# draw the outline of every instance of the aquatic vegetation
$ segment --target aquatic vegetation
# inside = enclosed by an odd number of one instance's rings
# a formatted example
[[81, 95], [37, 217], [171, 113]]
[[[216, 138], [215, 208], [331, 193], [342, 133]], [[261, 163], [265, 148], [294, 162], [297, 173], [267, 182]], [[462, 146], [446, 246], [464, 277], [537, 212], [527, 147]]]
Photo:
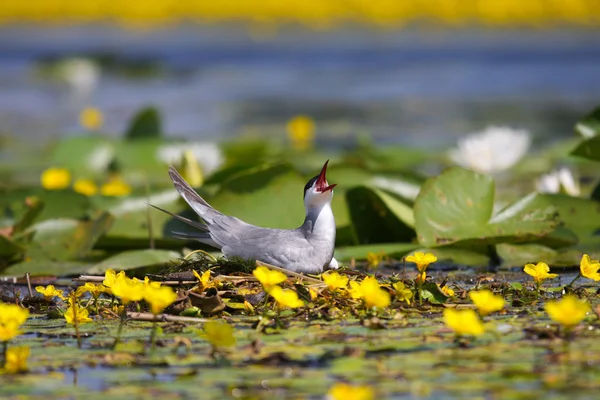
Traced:
[[443, 312], [444, 321], [448, 327], [454, 331], [457, 336], [469, 335], [470, 336], [479, 336], [485, 332], [484, 325], [475, 311], [471, 309], [460, 310], [452, 308], [446, 308]]
[[279, 285], [274, 285], [269, 287], [267, 293], [274, 298], [277, 304], [279, 310], [286, 308], [296, 308], [304, 306], [304, 302], [298, 298], [297, 292], [289, 289], [282, 289]]
[[95, 195], [98, 191], [98, 187], [95, 182], [89, 179], [77, 179], [73, 185], [73, 190], [78, 193], [80, 193], [86, 196], [91, 196]]
[[263, 266], [259, 266], [252, 272], [255, 277], [263, 286], [266, 292], [272, 287], [286, 281], [288, 277], [283, 273], [276, 270], [272, 270], [268, 268]]
[[64, 299], [64, 297], [63, 290], [60, 290], [56, 289], [54, 285], [49, 285], [45, 287], [41, 286], [38, 286], [35, 288], [36, 292], [41, 293], [47, 300], [51, 300], [54, 297], [59, 297], [63, 299]]
[[225, 348], [235, 346], [236, 342], [235, 338], [233, 334], [234, 331], [232, 326], [226, 323], [221, 322], [217, 321], [210, 321], [204, 324], [203, 333], [201, 333], [201, 336], [205, 337], [212, 346], [217, 349]]
[[562, 168], [540, 177], [536, 182], [536, 187], [539, 192], [544, 193], [558, 193], [562, 191], [571, 196], [581, 196], [581, 191], [580, 186], [575, 179], [571, 170], [566, 167], [562, 167]]
[[582, 257], [580, 264], [580, 275], [588, 279], [596, 281], [600, 281], [600, 262], [596, 260], [592, 260], [589, 255], [585, 254]]
[[315, 123], [313, 119], [308, 116], [300, 115], [289, 120], [286, 127], [289, 139], [293, 148], [298, 151], [305, 151], [313, 148], [315, 137]]
[[203, 290], [213, 286], [214, 283], [211, 280], [211, 271], [207, 270], [200, 275], [196, 270], [192, 270], [193, 273], [196, 278], [199, 282], [200, 289]]
[[529, 275], [532, 276], [538, 287], [544, 280], [548, 279], [552, 279], [558, 277], [558, 274], [549, 273], [550, 269], [546, 263], [542, 262], [538, 262], [537, 264], [526, 264], [524, 268], [524, 272]]
[[437, 257], [431, 253], [415, 252], [415, 253], [404, 258], [408, 262], [416, 263], [418, 271], [422, 273], [426, 271], [427, 267], [431, 264], [437, 261]]
[[371, 400], [375, 399], [375, 394], [374, 390], [370, 387], [365, 385], [352, 385], [344, 383], [337, 383], [331, 387], [327, 394], [327, 400]]
[[6, 342], [12, 339], [22, 333], [20, 329], [21, 325], [23, 325], [29, 316], [29, 310], [14, 304], [8, 304], [0, 302], [0, 342]]
[[104, 196], [125, 196], [130, 194], [132, 190], [131, 186], [126, 183], [120, 176], [116, 175], [109, 178], [109, 180], [100, 187], [100, 193]]
[[398, 281], [392, 285], [393, 289], [395, 290], [395, 294], [397, 299], [402, 302], [403, 301], [410, 305], [413, 294], [412, 290], [409, 289], [405, 287], [404, 283], [400, 281]]
[[95, 131], [99, 130], [102, 126], [103, 122], [103, 116], [102, 112], [98, 108], [90, 107], [85, 107], [81, 112], [79, 116], [81, 126], [88, 130]]
[[494, 294], [491, 290], [483, 289], [485, 290], [471, 291], [469, 293], [469, 297], [473, 302], [477, 308], [478, 311], [481, 316], [485, 316], [503, 309], [505, 305], [505, 301], [503, 297], [499, 295]]
[[586, 300], [582, 300], [573, 295], [565, 295], [561, 300], [551, 300], [546, 303], [545, 308], [546, 311], [552, 320], [558, 323], [567, 329], [570, 329], [579, 324], [590, 310], [589, 304]]
[[343, 289], [347, 287], [349, 281], [348, 277], [340, 274], [336, 272], [328, 272], [321, 275], [324, 282], [328, 287], [332, 293], [338, 289]]
[[529, 132], [525, 130], [518, 130], [505, 127], [490, 126], [481, 132], [469, 135], [459, 141], [458, 148], [451, 151], [450, 156], [453, 161], [457, 164], [483, 173], [494, 173], [506, 170], [512, 167], [524, 157], [530, 147], [531, 141], [531, 136]]
[[159, 286], [149, 285], [144, 288], [144, 292], [143, 297], [146, 302], [150, 304], [150, 309], [152, 313], [156, 315], [160, 313], [167, 307], [173, 303], [176, 299], [177, 295], [171, 287], [165, 286]]
[[27, 361], [29, 357], [30, 353], [30, 347], [26, 346], [12, 346], [6, 350], [4, 367], [0, 369], [0, 373], [5, 372], [3, 373], [13, 374], [22, 373], [28, 371]]
[[49, 169], [44, 170], [41, 176], [41, 184], [44, 189], [51, 190], [59, 190], [64, 189], [68, 187], [71, 181], [71, 175], [68, 169], [58, 167], [48, 168]]
[[389, 292], [381, 287], [378, 282], [374, 277], [367, 277], [359, 284], [352, 288], [354, 292], [353, 297], [358, 295], [358, 298], [362, 299], [367, 309], [375, 308], [384, 308], [388, 306], [392, 300]]
[[87, 308], [82, 307], [78, 305], [77, 301], [75, 301], [70, 304], [69, 308], [65, 311], [64, 315], [65, 321], [69, 324], [81, 324], [85, 323], [92, 322], [92, 320], [89, 316], [89, 312]]

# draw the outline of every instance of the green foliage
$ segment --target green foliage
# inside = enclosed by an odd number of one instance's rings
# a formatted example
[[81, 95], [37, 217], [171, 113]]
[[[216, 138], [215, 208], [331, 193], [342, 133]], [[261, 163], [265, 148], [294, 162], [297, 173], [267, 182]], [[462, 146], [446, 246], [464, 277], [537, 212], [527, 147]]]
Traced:
[[529, 195], [503, 209], [499, 213], [494, 213], [494, 202], [495, 184], [490, 176], [455, 167], [427, 181], [422, 188], [414, 206], [416, 232], [420, 243], [425, 246], [432, 247], [466, 241], [483, 244], [526, 241], [549, 234], [558, 226], [559, 220], [555, 207], [536, 194]]
[[137, 112], [131, 121], [129, 126], [124, 136], [127, 140], [150, 139], [159, 139], [162, 135], [161, 119], [158, 110], [154, 107], [146, 107]]

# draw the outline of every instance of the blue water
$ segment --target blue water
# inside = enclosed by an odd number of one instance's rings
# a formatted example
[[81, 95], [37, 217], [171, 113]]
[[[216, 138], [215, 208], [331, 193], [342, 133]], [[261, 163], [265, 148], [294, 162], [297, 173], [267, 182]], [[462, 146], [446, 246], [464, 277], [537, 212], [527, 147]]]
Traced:
[[[471, 31], [416, 31], [380, 32], [352, 30], [329, 33], [288, 30], [275, 37], [257, 41], [236, 27], [183, 27], [151, 32], [136, 32], [98, 26], [63, 28], [0, 28], [0, 131], [14, 136], [47, 138], [79, 131], [77, 115], [83, 105], [93, 105], [102, 109], [105, 115], [105, 130], [114, 134], [122, 133], [135, 109], [150, 104], [158, 106], [163, 113], [166, 133], [202, 140], [212, 140], [241, 135], [284, 135], [285, 120], [296, 114], [307, 113], [316, 119], [320, 137], [333, 139], [333, 143], [348, 143], [361, 134], [369, 134], [377, 143], [401, 143], [425, 147], [451, 145], [459, 136], [497, 124], [529, 129], [540, 143], [552, 138], [570, 137], [575, 120], [600, 102], [600, 35], [592, 31], [517, 31], [495, 32]], [[132, 78], [115, 69], [103, 69], [97, 89], [83, 99], [74, 95], [65, 84], [42, 78], [36, 72], [41, 60], [80, 56], [110, 56], [122, 62], [156, 66], [160, 73], [144, 78]]]

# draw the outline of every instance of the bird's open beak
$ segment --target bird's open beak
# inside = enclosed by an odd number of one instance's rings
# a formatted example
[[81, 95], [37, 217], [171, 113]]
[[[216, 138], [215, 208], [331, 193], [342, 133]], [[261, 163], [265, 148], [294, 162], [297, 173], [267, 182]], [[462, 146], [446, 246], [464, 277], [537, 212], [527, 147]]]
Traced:
[[329, 185], [328, 184], [326, 177], [326, 173], [327, 167], [329, 160], [327, 160], [324, 165], [320, 173], [316, 182], [316, 190], [322, 193], [324, 193], [333, 189], [336, 185], [337, 184]]

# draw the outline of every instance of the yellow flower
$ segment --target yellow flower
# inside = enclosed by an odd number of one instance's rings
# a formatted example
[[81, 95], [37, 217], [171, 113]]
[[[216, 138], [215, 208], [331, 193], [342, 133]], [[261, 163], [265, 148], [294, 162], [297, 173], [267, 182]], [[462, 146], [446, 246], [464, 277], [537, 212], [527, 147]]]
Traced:
[[65, 168], [49, 168], [42, 172], [41, 179], [41, 183], [42, 187], [48, 190], [58, 190], [67, 188], [69, 186], [71, 179], [71, 175], [69, 171]]
[[335, 383], [330, 389], [327, 394], [327, 400], [371, 400], [375, 399], [375, 395], [374, 391], [371, 387], [362, 385], [363, 386], [359, 386], [351, 385], [344, 383]]
[[475, 311], [471, 309], [459, 310], [452, 308], [446, 308], [443, 312], [444, 320], [447, 326], [451, 329], [458, 335], [471, 335], [476, 336], [484, 333], [484, 328], [483, 324]]
[[92, 180], [86, 179], [79, 179], [74, 182], [73, 187], [74, 191], [75, 191], [86, 196], [92, 196], [96, 194], [98, 190], [97, 186]]
[[379, 253], [368, 252], [367, 254], [367, 258], [368, 268], [375, 268], [379, 266], [379, 265], [382, 261], [385, 255], [383, 252]]
[[171, 287], [167, 286], [161, 286], [157, 287], [152, 285], [149, 285], [144, 287], [144, 300], [149, 303], [151, 308], [151, 312], [156, 315], [162, 312], [165, 308], [173, 303], [177, 298], [177, 294]]
[[348, 289], [350, 296], [354, 299], [361, 299], [363, 296], [360, 283], [353, 280], [349, 282], [350, 288]]
[[30, 347], [26, 346], [14, 346], [7, 349], [5, 357], [6, 360], [4, 368], [5, 371], [10, 374], [14, 374], [28, 371], [27, 360], [30, 354]]
[[582, 321], [590, 310], [590, 304], [585, 300], [581, 300], [573, 295], [566, 295], [560, 300], [551, 300], [546, 303], [545, 308], [546, 311], [552, 320], [559, 323], [568, 329], [574, 327]]
[[309, 288], [309, 293], [311, 301], [315, 302], [314, 301], [318, 298], [318, 291], [313, 288]]
[[299, 299], [297, 294], [295, 291], [288, 289], [283, 289], [279, 286], [276, 285], [269, 288], [268, 293], [270, 295], [275, 299], [280, 310], [286, 307], [292, 308], [296, 308], [304, 306], [304, 302]]
[[419, 272], [423, 273], [431, 263], [437, 262], [437, 257], [431, 253], [415, 252], [414, 254], [406, 257], [406, 262], [412, 262], [416, 264]]
[[400, 281], [397, 282], [392, 285], [394, 289], [396, 294], [396, 298], [400, 301], [405, 301], [409, 305], [413, 296], [413, 293], [410, 289], [406, 288], [404, 283]]
[[494, 312], [504, 309], [505, 301], [503, 297], [499, 295], [495, 295], [492, 291], [485, 289], [486, 290], [474, 291], [469, 292], [469, 296], [479, 311], [480, 315], [484, 316]]
[[545, 280], [554, 278], [558, 276], [558, 274], [553, 274], [549, 273], [550, 268], [546, 263], [542, 262], [538, 262], [536, 265], [532, 264], [526, 264], [524, 268], [524, 272], [529, 275], [533, 277], [534, 281], [539, 285]]
[[26, 309], [17, 305], [11, 304], [0, 303], [0, 342], [9, 340], [21, 334], [20, 327], [27, 319], [29, 315], [29, 311]]
[[255, 310], [253, 305], [252, 307], [252, 304], [245, 300], [244, 301], [244, 309], [250, 314], [254, 314]]
[[196, 278], [200, 283], [202, 289], [205, 289], [211, 286], [212, 286], [210, 282], [211, 272], [210, 270], [206, 270], [201, 276], [197, 271], [193, 270], [192, 271], [193, 273]]
[[79, 324], [90, 322], [92, 322], [92, 318], [89, 318], [89, 313], [87, 309], [71, 302], [70, 307], [65, 311], [64, 316], [65, 319], [68, 324], [75, 324], [76, 321]]
[[600, 262], [596, 260], [592, 260], [586, 253], [582, 257], [580, 264], [580, 271], [581, 275], [589, 279], [596, 281], [600, 281], [600, 274], [598, 271], [600, 268]]
[[455, 294], [454, 290], [447, 286], [440, 287], [439, 284], [438, 286], [443, 293], [447, 296], [449, 297], [453, 297]]
[[97, 298], [100, 294], [105, 292], [106, 290], [105, 286], [93, 284], [95, 283], [86, 282], [84, 285], [80, 286], [76, 289], [75, 296], [77, 297], [81, 297], [84, 293], [88, 292], [93, 296], [91, 297]]
[[110, 269], [108, 269], [105, 273], [105, 278], [103, 281], [103, 285], [110, 288], [115, 282], [119, 277], [125, 276], [125, 271], [120, 271], [117, 275], [114, 270]]
[[206, 338], [212, 346], [217, 347], [230, 347], [235, 345], [235, 339], [233, 335], [233, 327], [225, 323], [220, 322], [216, 321], [207, 321], [204, 326], [204, 333]]
[[360, 283], [360, 290], [362, 294], [363, 299], [367, 308], [377, 307], [382, 308], [386, 307], [390, 304], [391, 300], [389, 292], [381, 288], [377, 280], [373, 277], [367, 277]]
[[263, 266], [260, 266], [253, 270], [253, 274], [256, 278], [263, 286], [266, 291], [272, 286], [277, 285], [287, 280], [287, 276], [283, 273], [279, 271], [273, 270]]
[[101, 186], [101, 194], [104, 196], [124, 196], [130, 194], [132, 190], [130, 186], [126, 183], [118, 176], [114, 176]]
[[96, 108], [91, 107], [87, 107], [81, 111], [80, 116], [79, 114], [80, 123], [83, 127], [89, 130], [95, 130], [99, 129], [102, 125], [103, 121], [103, 116], [100, 110]]
[[314, 121], [311, 117], [303, 115], [298, 115], [287, 122], [287, 132], [293, 148], [300, 151], [304, 151], [313, 147], [315, 135], [315, 125]]
[[112, 294], [120, 298], [122, 303], [125, 305], [133, 301], [138, 301], [142, 299], [144, 295], [144, 286], [142, 282], [138, 280], [131, 279], [124, 275], [116, 277], [117, 278], [111, 287]]
[[326, 273], [321, 276], [324, 282], [328, 287], [331, 292], [333, 292], [338, 289], [346, 288], [349, 280], [347, 276], [341, 275], [336, 272]]
[[161, 282], [155, 281], [151, 281], [148, 276], [145, 276], [143, 283], [144, 287], [145, 288], [150, 287], [157, 288], [161, 287]]
[[35, 288], [36, 292], [40, 293], [48, 300], [52, 299], [54, 297], [59, 297], [63, 299], [64, 299], [64, 297], [63, 290], [57, 290], [54, 285], [49, 285], [45, 287], [42, 286], [38, 286]]

